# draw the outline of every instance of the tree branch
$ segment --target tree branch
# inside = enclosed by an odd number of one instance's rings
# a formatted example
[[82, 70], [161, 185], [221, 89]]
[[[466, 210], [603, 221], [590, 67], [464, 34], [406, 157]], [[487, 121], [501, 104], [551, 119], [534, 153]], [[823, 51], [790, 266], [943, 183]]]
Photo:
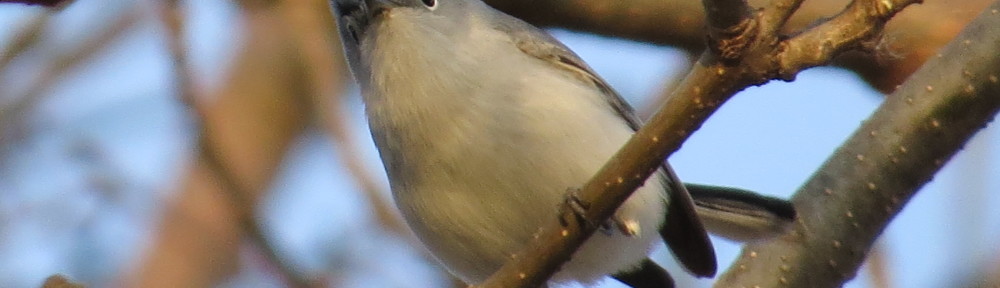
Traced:
[[[773, 78], [797, 72], [784, 70], [778, 75], [782, 63], [777, 60], [786, 44], [783, 36], [776, 34], [759, 34], [747, 39], [754, 39], [746, 48], [714, 47], [708, 51], [743, 51], [734, 55], [724, 55], [705, 53], [674, 93], [652, 118], [649, 124], [638, 131], [583, 187], [579, 194], [583, 202], [591, 204], [584, 217], [587, 223], [601, 223], [611, 215], [649, 175], [658, 169], [664, 159], [679, 148], [682, 142], [706, 120], [723, 103], [737, 92], [750, 85], [761, 84]], [[575, 216], [567, 214], [573, 209], [564, 207], [562, 216], [543, 228], [538, 236], [484, 283], [481, 287], [538, 287], [546, 281], [594, 231], [595, 227], [579, 223]], [[856, 30], [859, 25], [873, 25], [877, 29], [899, 10], [909, 5], [912, 1], [900, 0], [880, 10], [861, 9], [862, 13], [842, 13], [838, 20], [847, 23], [834, 27], [845, 32]], [[841, 37], [832, 48], [836, 53], [823, 54], [827, 61], [840, 52], [855, 47], [847, 44], [868, 40], [876, 33], [840, 33]], [[729, 31], [736, 27], [753, 27], [753, 25], [739, 25], [741, 16], [733, 16], [727, 21], [713, 21], [708, 24], [728, 26], [708, 28]], [[744, 33], [721, 33], [718, 40], [711, 42], [718, 45], [741, 44], [734, 37], [749, 37]], [[817, 42], [806, 41], [802, 45], [816, 47], [829, 45], [831, 38], [809, 38]], [[718, 7], [733, 0], [704, 0], [705, 7]], [[803, 69], [822, 63], [817, 61], [789, 66]], [[709, 15], [709, 17], [726, 17], [742, 14], [736, 13], [728, 16]], [[708, 10], [712, 13], [726, 10], [721, 8]], [[782, 7], [766, 7], [766, 9], [787, 9]], [[758, 15], [753, 21], [761, 21]], [[846, 11], [853, 11], [850, 6]]]
[[[608, 1], [507, 0], [486, 0], [490, 5], [539, 26], [548, 27], [557, 27], [658, 44], [675, 46], [694, 54], [700, 54], [705, 47], [703, 29], [706, 25], [703, 8], [695, 1], [626, 0]], [[891, 91], [953, 37], [980, 11], [993, 1], [987, 0], [953, 0], [949, 1], [932, 1], [909, 9], [907, 13], [896, 18], [888, 28], [886, 40], [880, 43], [875, 53], [860, 53], [845, 55], [836, 61], [837, 65], [856, 72], [875, 88], [887, 93]], [[827, 1], [771, 0], [760, 13], [759, 22], [763, 34], [793, 33], [804, 30], [815, 25], [817, 20], [835, 15], [845, 7], [849, 1]], [[753, 1], [759, 4], [766, 1]]]
[[916, 192], [977, 131], [984, 127], [1000, 108], [1000, 55], [995, 52], [1000, 46], [1000, 1], [985, 11], [934, 59], [925, 65], [884, 102], [881, 106], [796, 194], [793, 200], [799, 210], [800, 223], [792, 234], [777, 241], [747, 245], [737, 263], [717, 282], [716, 287], [742, 287], [746, 286], [777, 287], [838, 287], [853, 276], [876, 238], [890, 221]]
[[849, 49], [859, 49], [864, 42], [875, 42], [873, 38], [877, 33], [881, 33], [887, 21], [904, 7], [921, 0], [888, 0], [884, 1], [870, 0], [855, 0], [840, 14], [820, 25], [793, 37], [789, 40], [784, 42], [782, 53], [778, 55], [781, 63], [780, 74], [784, 77], [789, 77], [805, 68], [812, 67], [824, 64], [834, 56], [840, 54]]
[[258, 193], [250, 193], [237, 179], [236, 175], [223, 160], [217, 144], [213, 142], [213, 138], [209, 126], [205, 124], [209, 113], [200, 102], [194, 88], [191, 70], [185, 51], [186, 44], [183, 40], [184, 16], [178, 0], [169, 0], [164, 2], [161, 11], [161, 17], [168, 32], [168, 42], [170, 54], [173, 63], [175, 79], [181, 100], [188, 106], [195, 116], [195, 124], [198, 129], [197, 140], [198, 159], [211, 171], [222, 186], [222, 190], [231, 202], [233, 210], [236, 214], [236, 219], [243, 233], [277, 269], [289, 286], [294, 287], [320, 287], [321, 285], [308, 280], [291, 266], [278, 252], [278, 248], [266, 235], [257, 219], [256, 202], [250, 196]]

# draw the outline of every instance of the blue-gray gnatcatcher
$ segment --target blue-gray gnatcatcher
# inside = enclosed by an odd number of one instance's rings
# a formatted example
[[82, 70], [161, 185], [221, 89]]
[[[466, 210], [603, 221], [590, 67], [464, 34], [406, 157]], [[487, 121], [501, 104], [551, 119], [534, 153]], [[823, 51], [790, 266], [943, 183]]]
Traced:
[[[528, 242], [545, 222], [554, 220], [568, 188], [581, 186], [613, 155], [640, 126], [628, 104], [575, 54], [543, 31], [493, 9], [478, 0], [331, 0], [351, 69], [361, 88], [371, 131], [382, 158], [398, 208], [416, 235], [449, 271], [471, 285], [482, 282]], [[573, 281], [588, 284], [608, 275], [635, 287], [665, 287], [671, 283], [669, 275], [646, 257], [658, 238], [663, 237], [681, 263], [697, 276], [712, 276], [716, 270], [715, 255], [701, 222], [712, 231], [743, 241], [777, 234], [790, 224], [795, 214], [788, 202], [737, 190], [697, 185], [681, 186], [666, 163], [659, 173], [655, 174], [620, 207], [605, 229], [588, 240], [553, 278], [554, 282]]]

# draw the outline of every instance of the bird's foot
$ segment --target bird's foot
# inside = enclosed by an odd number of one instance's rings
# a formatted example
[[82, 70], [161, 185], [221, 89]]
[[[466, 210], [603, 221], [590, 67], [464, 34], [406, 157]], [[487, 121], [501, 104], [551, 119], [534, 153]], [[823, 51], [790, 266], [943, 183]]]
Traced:
[[592, 227], [596, 225], [586, 217], [587, 211], [590, 207], [590, 203], [582, 200], [579, 195], [580, 189], [578, 188], [568, 188], [564, 200], [564, 205], [560, 206], [560, 219], [561, 223], [564, 227], [570, 225], [571, 219], [574, 219], [586, 227]]
[[[594, 222], [589, 220], [586, 216], [587, 212], [591, 205], [579, 196], [580, 188], [568, 188], [565, 199], [566, 205], [561, 207], [568, 207], [568, 211], [560, 213], [563, 226], [568, 226], [569, 222], [568, 215], [572, 215], [578, 222], [590, 227], [597, 226]], [[604, 235], [612, 235], [615, 230], [626, 236], [631, 237], [638, 235], [640, 231], [640, 227], [638, 221], [623, 219], [617, 212], [611, 219], [604, 221], [601, 225], [597, 227]]]

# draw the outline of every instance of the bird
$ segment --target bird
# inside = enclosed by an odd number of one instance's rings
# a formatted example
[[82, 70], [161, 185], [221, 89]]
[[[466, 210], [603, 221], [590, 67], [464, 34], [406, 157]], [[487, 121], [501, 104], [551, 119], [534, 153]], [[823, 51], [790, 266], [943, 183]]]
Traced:
[[[542, 225], [557, 219], [560, 205], [574, 196], [567, 189], [584, 184], [642, 125], [627, 102], [574, 52], [544, 31], [477, 0], [330, 0], [349, 67], [360, 88], [370, 131], [388, 177], [393, 198], [406, 223], [426, 248], [449, 272], [468, 284], [480, 284], [529, 242]], [[704, 228], [718, 229], [721, 235], [745, 242], [779, 235], [794, 222], [795, 212], [791, 202], [740, 189], [682, 183], [665, 160], [660, 169], [632, 194], [594, 236], [588, 239], [549, 281], [592, 285], [609, 276], [632, 287], [674, 287], [671, 275], [647, 256], [662, 238], [685, 269], [698, 277], [712, 277], [718, 270], [713, 245]]]

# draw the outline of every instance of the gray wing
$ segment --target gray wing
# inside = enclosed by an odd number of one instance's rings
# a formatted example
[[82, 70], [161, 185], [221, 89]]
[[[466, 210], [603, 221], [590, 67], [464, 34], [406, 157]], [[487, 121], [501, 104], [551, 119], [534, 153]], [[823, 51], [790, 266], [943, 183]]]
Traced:
[[[702, 224], [696, 213], [693, 200], [668, 163], [664, 161], [662, 170], [671, 193], [666, 218], [660, 230], [661, 235], [676, 257], [689, 271], [698, 276], [709, 277], [715, 274], [717, 267], [714, 249]], [[529, 24], [517, 20], [515, 21], [492, 21], [505, 25], [496, 28], [508, 33], [518, 48], [527, 54], [543, 60], [568, 71], [583, 81], [593, 85], [604, 93], [609, 104], [634, 131], [641, 127], [641, 122], [627, 102], [588, 66], [583, 60], [553, 37]], [[506, 15], [497, 15], [497, 17], [511, 17]]]

